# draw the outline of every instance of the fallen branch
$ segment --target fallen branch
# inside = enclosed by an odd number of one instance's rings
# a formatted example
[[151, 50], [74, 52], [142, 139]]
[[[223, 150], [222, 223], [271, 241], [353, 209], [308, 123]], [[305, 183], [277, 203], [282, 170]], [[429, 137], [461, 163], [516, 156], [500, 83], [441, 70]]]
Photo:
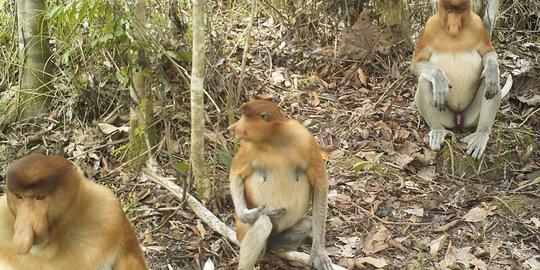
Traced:
[[[198, 217], [215, 231], [227, 238], [231, 242], [239, 246], [239, 244], [235, 232], [231, 229], [212, 213], [194, 197], [187, 193], [186, 192], [187, 199], [186, 201], [188, 205], [195, 213]], [[144, 169], [142, 177], [145, 177], [169, 190], [178, 200], [183, 201], [183, 189], [170, 180], [176, 179], [172, 177], [168, 178], [159, 176]], [[283, 252], [275, 254], [280, 257], [288, 260], [298, 262], [309, 265], [310, 256], [305, 253], [293, 251]], [[333, 267], [334, 270], [345, 270], [347, 269], [334, 264]]]

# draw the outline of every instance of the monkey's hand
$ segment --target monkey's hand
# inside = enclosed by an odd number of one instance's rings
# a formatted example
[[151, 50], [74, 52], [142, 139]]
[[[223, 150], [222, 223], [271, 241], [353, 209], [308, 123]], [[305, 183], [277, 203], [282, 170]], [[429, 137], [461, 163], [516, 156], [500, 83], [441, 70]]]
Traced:
[[242, 223], [251, 224], [255, 222], [259, 217], [260, 216], [264, 214], [265, 208], [263, 205], [262, 207], [260, 207], [249, 209], [244, 209], [242, 212], [238, 213], [239, 218]]
[[286, 212], [286, 208], [281, 208], [270, 210], [266, 209], [265, 206], [249, 209], [246, 209], [240, 213], [238, 214], [241, 222], [243, 223], [250, 224], [254, 223], [261, 215], [266, 215], [270, 217], [272, 219], [276, 219], [282, 216]]
[[488, 58], [485, 62], [484, 68], [482, 72], [481, 77], [484, 81], [485, 89], [485, 95], [486, 99], [490, 99], [494, 97], [500, 90], [499, 79], [499, 66], [497, 60], [494, 58]]
[[435, 107], [441, 111], [445, 110], [446, 103], [448, 96], [450, 86], [451, 88], [450, 82], [446, 76], [443, 70], [439, 68], [435, 68], [432, 72], [431, 76], [432, 76], [433, 94]]
[[486, 148], [489, 137], [489, 131], [477, 131], [474, 133], [469, 135], [462, 139], [462, 141], [467, 143], [468, 144], [466, 153], [476, 159], [480, 158]]
[[282, 208], [284, 207], [280, 208], [279, 208], [271, 210], [266, 210], [265, 209], [264, 214], [268, 216], [273, 220], [275, 220], [281, 218], [286, 212], [286, 208]]
[[318, 270], [332, 270], [332, 263], [325, 250], [323, 249], [312, 248], [310, 257], [310, 261], [314, 268]]
[[452, 132], [445, 129], [434, 129], [429, 132], [429, 145], [431, 149], [436, 151], [440, 150], [442, 144], [446, 135], [451, 134], [452, 134]]

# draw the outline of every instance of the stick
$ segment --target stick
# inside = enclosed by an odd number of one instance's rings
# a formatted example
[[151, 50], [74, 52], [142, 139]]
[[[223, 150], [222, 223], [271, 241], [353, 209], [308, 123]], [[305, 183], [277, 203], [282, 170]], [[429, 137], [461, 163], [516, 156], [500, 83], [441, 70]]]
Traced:
[[[212, 213], [194, 197], [188, 193], [186, 193], [187, 199], [186, 201], [188, 205], [202, 221], [209, 225], [212, 229], [227, 238], [231, 242], [239, 246], [239, 244], [235, 232], [231, 229]], [[183, 201], [183, 189], [170, 180], [176, 179], [172, 177], [167, 178], [159, 176], [147, 170], [143, 170], [142, 178], [145, 177], [158, 184], [170, 191], [179, 201]], [[280, 252], [276, 254], [280, 257], [292, 261], [299, 262], [310, 266], [310, 257], [307, 253], [292, 251], [288, 252]], [[335, 270], [346, 270], [346, 268], [333, 264], [332, 267]]]

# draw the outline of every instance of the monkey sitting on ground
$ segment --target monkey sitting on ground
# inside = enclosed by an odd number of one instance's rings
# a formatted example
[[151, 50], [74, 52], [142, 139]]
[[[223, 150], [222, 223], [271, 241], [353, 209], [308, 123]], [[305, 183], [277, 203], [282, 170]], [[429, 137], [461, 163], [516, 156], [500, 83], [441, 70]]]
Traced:
[[32, 154], [13, 162], [8, 166], [6, 176], [6, 194], [0, 197], [0, 270], [71, 270], [75, 269], [94, 270], [143, 270], [147, 268], [139, 242], [118, 200], [110, 190], [85, 178], [77, 165], [60, 156], [46, 156], [38, 154]]
[[[236, 232], [241, 244], [238, 269], [252, 270], [257, 260], [267, 247], [273, 250], [295, 250], [312, 231], [313, 239], [310, 258], [314, 267], [319, 270], [332, 270], [332, 264], [325, 250], [325, 225], [327, 213], [327, 204], [328, 182], [326, 169], [317, 144], [312, 134], [298, 122], [287, 118], [274, 103], [266, 100], [251, 100], [240, 107], [241, 119], [227, 128], [243, 141], [233, 161], [229, 178], [231, 194], [235, 209]], [[311, 200], [312, 202], [312, 217], [307, 215]]]
[[474, 158], [479, 158], [485, 150], [496, 114], [500, 106], [502, 96], [499, 81], [499, 67], [496, 53], [490, 41], [480, 17], [472, 11], [471, 0], [439, 0], [438, 12], [428, 20], [416, 48], [411, 65], [411, 69], [418, 78], [418, 87], [414, 99], [419, 112], [431, 128], [429, 135], [429, 147], [434, 150], [439, 150], [446, 135], [451, 133], [447, 128], [476, 127], [476, 131], [462, 140], [467, 143], [467, 153]]

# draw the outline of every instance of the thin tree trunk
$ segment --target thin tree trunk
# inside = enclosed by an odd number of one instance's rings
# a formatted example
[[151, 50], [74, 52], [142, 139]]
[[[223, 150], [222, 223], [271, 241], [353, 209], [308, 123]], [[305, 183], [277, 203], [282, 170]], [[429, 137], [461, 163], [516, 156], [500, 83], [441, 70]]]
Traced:
[[[136, 168], [141, 166], [146, 160], [152, 160], [153, 150], [157, 142], [157, 138], [155, 125], [155, 121], [153, 113], [153, 95], [150, 86], [150, 81], [149, 61], [143, 49], [139, 49], [138, 53], [137, 66], [132, 68], [131, 77], [132, 77], [131, 96], [137, 104], [136, 108], [132, 108], [130, 124], [131, 124], [130, 139], [127, 156], [131, 166]], [[133, 11], [137, 18], [132, 21], [137, 33], [144, 33], [146, 20], [146, 6], [144, 0], [140, 0], [135, 3]], [[145, 39], [138, 34], [134, 38], [141, 40]]]
[[211, 185], [209, 179], [206, 177], [204, 151], [204, 84], [205, 42], [205, 0], [193, 0], [193, 12], [192, 16], [193, 20], [192, 26], [193, 30], [192, 70], [191, 81], [191, 165], [196, 189], [198, 197], [203, 201], [207, 201], [211, 195]]
[[5, 107], [7, 110], [2, 117], [1, 122], [7, 123], [35, 116], [47, 111], [51, 100], [49, 93], [51, 90], [51, 74], [52, 66], [50, 60], [51, 55], [47, 27], [44, 18], [45, 5], [44, 0], [17, 0], [17, 7], [18, 28], [19, 42], [19, 54], [21, 66], [19, 72], [19, 88], [16, 93], [16, 98], [14, 103]]

